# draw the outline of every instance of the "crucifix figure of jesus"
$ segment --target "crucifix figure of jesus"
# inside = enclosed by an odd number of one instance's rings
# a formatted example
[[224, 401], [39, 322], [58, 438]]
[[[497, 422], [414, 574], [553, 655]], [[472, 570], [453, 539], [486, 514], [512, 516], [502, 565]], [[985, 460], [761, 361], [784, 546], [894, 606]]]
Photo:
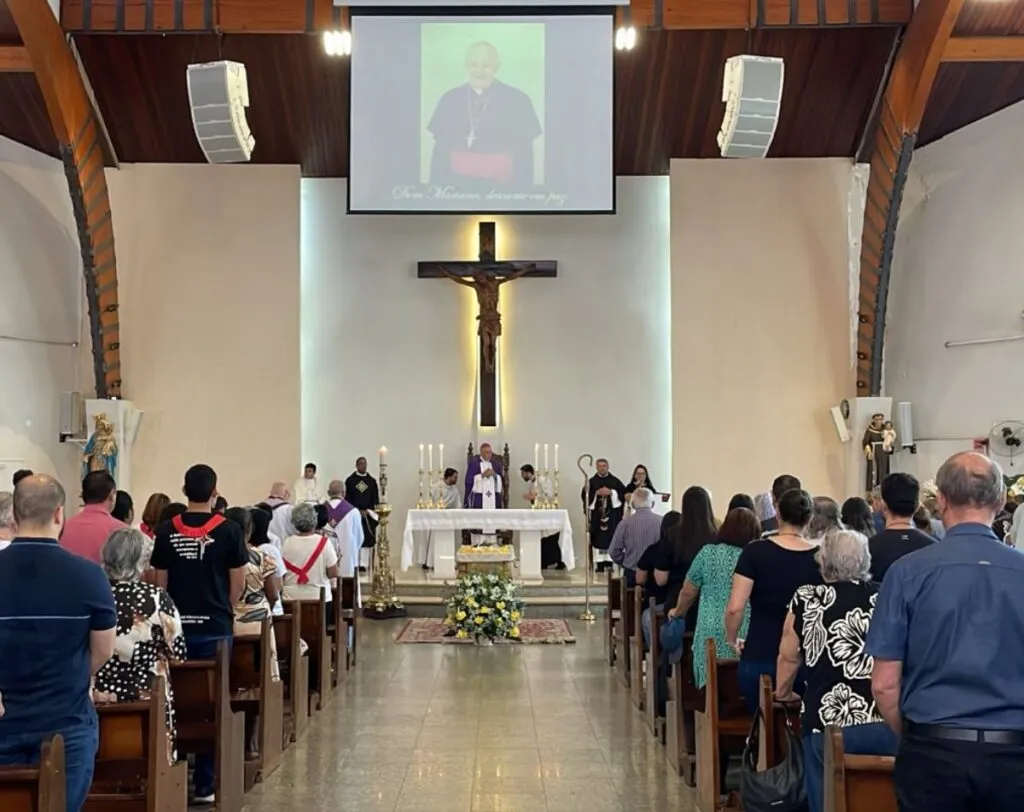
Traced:
[[501, 316], [499, 311], [500, 287], [508, 282], [521, 277], [556, 277], [558, 264], [554, 261], [499, 261], [495, 256], [495, 222], [480, 222], [479, 227], [479, 259], [474, 261], [418, 262], [418, 278], [445, 278], [475, 290], [478, 306], [479, 364], [479, 409], [480, 425], [484, 427], [496, 427], [498, 418], [498, 340], [502, 333]]
[[474, 289], [478, 303], [478, 335], [480, 339], [484, 372], [491, 373], [495, 372], [495, 363], [497, 339], [502, 334], [500, 313], [498, 309], [500, 286], [523, 276], [533, 270], [535, 266], [531, 263], [524, 266], [503, 277], [484, 267], [475, 269], [469, 277], [461, 277], [442, 266], [438, 268], [445, 277], [457, 283]]

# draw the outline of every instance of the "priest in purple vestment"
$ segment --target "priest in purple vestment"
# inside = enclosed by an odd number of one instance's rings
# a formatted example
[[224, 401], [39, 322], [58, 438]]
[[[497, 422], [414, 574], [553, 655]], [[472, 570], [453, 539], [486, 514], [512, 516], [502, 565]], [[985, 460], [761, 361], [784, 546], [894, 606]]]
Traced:
[[480, 454], [473, 457], [469, 462], [465, 479], [465, 507], [475, 509], [503, 507], [502, 493], [503, 489], [502, 477], [503, 473], [503, 465], [501, 460], [493, 455], [492, 446], [488, 443], [481, 443]]

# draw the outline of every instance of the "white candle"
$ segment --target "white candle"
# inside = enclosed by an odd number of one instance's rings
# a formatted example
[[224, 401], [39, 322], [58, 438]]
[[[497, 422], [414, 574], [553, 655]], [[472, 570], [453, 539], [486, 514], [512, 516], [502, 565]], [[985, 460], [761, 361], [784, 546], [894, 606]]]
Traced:
[[379, 459], [380, 465], [383, 465], [387, 451], [386, 447], [382, 446], [379, 450]]
[[424, 463], [424, 444], [420, 443], [419, 446], [419, 469], [423, 471]]
[[544, 468], [546, 472], [549, 468], [548, 461], [549, 463], [548, 455], [549, 447], [547, 443], [544, 444]]
[[439, 470], [443, 472], [444, 470], [443, 459], [443, 455], [444, 445], [440, 443], [439, 448]]
[[534, 467], [536, 473], [539, 468], [539, 443], [535, 443], [535, 452]]
[[428, 445], [428, 470], [433, 470], [433, 445], [432, 443]]
[[556, 443], [554, 446], [554, 470], [557, 471], [559, 470], [559, 464], [558, 460], [559, 452], [559, 444]]

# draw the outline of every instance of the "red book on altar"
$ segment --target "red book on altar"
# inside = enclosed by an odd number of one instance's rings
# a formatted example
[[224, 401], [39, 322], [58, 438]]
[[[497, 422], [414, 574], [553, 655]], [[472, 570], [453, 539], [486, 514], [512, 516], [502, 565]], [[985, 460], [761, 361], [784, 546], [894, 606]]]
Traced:
[[507, 183], [512, 181], [512, 155], [500, 153], [485, 153], [456, 150], [452, 150], [450, 154], [450, 169], [456, 174], [466, 177], [485, 179], [497, 182]]

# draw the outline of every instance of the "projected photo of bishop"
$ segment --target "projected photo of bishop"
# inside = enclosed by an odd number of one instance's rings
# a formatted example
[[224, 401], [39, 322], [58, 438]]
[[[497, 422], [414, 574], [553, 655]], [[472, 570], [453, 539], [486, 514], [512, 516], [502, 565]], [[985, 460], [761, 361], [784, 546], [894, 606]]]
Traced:
[[496, 188], [529, 188], [534, 182], [534, 143], [543, 132], [531, 98], [526, 92], [499, 79], [501, 64], [499, 52], [492, 43], [480, 41], [471, 45], [465, 55], [466, 82], [446, 91], [438, 101], [427, 127], [434, 140], [430, 166], [430, 184], [453, 185], [463, 189]]

